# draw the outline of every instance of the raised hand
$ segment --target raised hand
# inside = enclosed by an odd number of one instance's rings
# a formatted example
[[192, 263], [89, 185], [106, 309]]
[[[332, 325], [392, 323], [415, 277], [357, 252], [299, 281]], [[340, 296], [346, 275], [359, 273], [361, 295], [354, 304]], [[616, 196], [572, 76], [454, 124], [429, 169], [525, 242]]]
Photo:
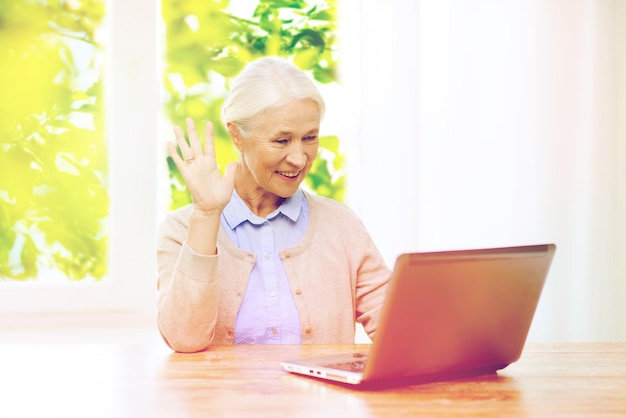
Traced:
[[237, 165], [236, 161], [227, 165], [224, 176], [218, 171], [215, 155], [214, 130], [212, 122], [207, 122], [206, 126], [204, 151], [192, 118], [186, 118], [186, 126], [189, 140], [189, 144], [185, 141], [184, 132], [180, 127], [175, 126], [174, 131], [177, 143], [181, 151], [182, 157], [177, 153], [176, 146], [173, 142], [168, 142], [168, 152], [185, 180], [188, 189], [191, 195], [195, 210], [207, 214], [216, 213], [220, 214], [230, 199], [234, 188], [234, 179]]

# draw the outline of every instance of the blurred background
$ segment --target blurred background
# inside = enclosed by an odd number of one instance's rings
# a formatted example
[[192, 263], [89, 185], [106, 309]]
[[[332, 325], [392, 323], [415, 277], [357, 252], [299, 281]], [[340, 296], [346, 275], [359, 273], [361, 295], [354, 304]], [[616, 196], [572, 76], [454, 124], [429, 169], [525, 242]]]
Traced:
[[529, 336], [529, 341], [625, 341], [626, 329], [626, 2], [619, 0], [429, 0], [162, 0], [156, 3], [148, 0], [0, 0], [0, 341], [132, 341], [159, 337], [155, 329], [156, 276], [155, 265], [155, 230], [168, 211], [190, 202], [184, 184], [166, 154], [165, 143], [173, 138], [172, 127], [190, 115], [198, 124], [215, 121], [220, 166], [237, 158], [218, 116], [231, 79], [250, 61], [265, 55], [281, 55], [311, 74], [327, 101], [319, 158], [304, 187], [345, 202], [360, 215], [390, 266], [400, 252], [554, 243], [558, 249]]

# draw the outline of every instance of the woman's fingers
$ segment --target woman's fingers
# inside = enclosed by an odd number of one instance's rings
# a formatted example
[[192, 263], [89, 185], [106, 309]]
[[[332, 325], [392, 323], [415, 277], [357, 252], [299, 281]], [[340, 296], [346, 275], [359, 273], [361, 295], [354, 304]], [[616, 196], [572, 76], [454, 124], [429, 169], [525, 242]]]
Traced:
[[[172, 154], [172, 150], [170, 148], [168, 151], [175, 162], [181, 163], [182, 162], [189, 164], [196, 158], [203, 155], [201, 139], [198, 137], [195, 125], [191, 118], [185, 118], [188, 141], [185, 138], [185, 134], [182, 128], [178, 126], [174, 126], [174, 131], [177, 145], [180, 150], [180, 154], [182, 158], [175, 158], [179, 155], [176, 153]], [[210, 141], [207, 140], [211, 147], [212, 154], [214, 157], [214, 146], [212, 134], [213, 130], [211, 124], [211, 136]]]
[[177, 151], [176, 146], [173, 142], [169, 141], [168, 140], [167, 146], [169, 155], [178, 167], [181, 162], [182, 164], [182, 160], [179, 155]]
[[230, 162], [226, 167], [224, 175], [224, 179], [231, 190], [234, 186], [235, 178], [235, 176], [238, 166], [239, 162]]
[[176, 139], [177, 144], [180, 150], [183, 160], [189, 159], [192, 155], [192, 152], [190, 148], [185, 139], [184, 131], [178, 126], [174, 126], [174, 131]]
[[228, 165], [223, 176], [218, 171], [215, 156], [214, 127], [211, 122], [206, 122], [204, 152], [203, 147], [192, 120], [187, 117], [186, 122], [187, 135], [189, 139], [189, 143], [185, 140], [184, 131], [178, 126], [174, 127], [176, 139], [176, 144], [172, 141], [168, 142], [168, 152], [184, 179], [196, 207], [205, 210], [223, 209], [229, 200], [233, 190], [235, 174], [238, 163], [234, 162]]
[[214, 130], [214, 126], [209, 120], [206, 124], [205, 133], [205, 139], [204, 154], [215, 160], [215, 153]]
[[172, 142], [168, 142], [168, 153], [180, 170], [186, 166], [190, 166], [194, 162], [201, 163], [197, 160], [202, 160], [202, 165], [208, 164], [214, 168], [216, 167], [214, 132], [214, 127], [211, 121], [206, 123], [204, 149], [196, 130], [195, 124], [191, 118], [186, 118], [186, 123], [187, 135], [189, 142], [185, 139], [185, 134], [183, 130], [180, 126], [174, 126], [174, 131], [178, 148], [180, 153], [176, 149], [176, 145]]
[[185, 159], [193, 158], [202, 154], [202, 146], [201, 141], [197, 134], [195, 124], [192, 119], [188, 117], [186, 120], [187, 134], [188, 132], [190, 155], [185, 155]]

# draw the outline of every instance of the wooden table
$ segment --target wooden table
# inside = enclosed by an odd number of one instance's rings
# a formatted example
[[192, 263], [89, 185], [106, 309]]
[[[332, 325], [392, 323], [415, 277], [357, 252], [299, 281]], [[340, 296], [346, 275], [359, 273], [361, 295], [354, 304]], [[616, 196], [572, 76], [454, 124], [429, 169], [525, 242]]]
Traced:
[[194, 354], [173, 354], [163, 345], [0, 345], [0, 418], [25, 417], [200, 417], [221, 416], [299, 417], [505, 416], [542, 417], [567, 416], [626, 417], [626, 344], [582, 344], [528, 345], [521, 359], [497, 375], [374, 391], [356, 390], [288, 374], [279, 367], [279, 360], [294, 357], [349, 352], [365, 347], [359, 346], [225, 346]]

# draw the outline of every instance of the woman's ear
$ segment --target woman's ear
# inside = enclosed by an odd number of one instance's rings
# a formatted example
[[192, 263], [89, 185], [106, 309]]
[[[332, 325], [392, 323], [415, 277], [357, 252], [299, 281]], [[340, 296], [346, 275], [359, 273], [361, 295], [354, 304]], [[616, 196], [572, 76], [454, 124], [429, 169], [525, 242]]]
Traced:
[[240, 130], [239, 128], [236, 124], [232, 122], [228, 122], [227, 124], [227, 128], [230, 136], [234, 144], [239, 151], [242, 152], [243, 147], [242, 146], [242, 140]]

